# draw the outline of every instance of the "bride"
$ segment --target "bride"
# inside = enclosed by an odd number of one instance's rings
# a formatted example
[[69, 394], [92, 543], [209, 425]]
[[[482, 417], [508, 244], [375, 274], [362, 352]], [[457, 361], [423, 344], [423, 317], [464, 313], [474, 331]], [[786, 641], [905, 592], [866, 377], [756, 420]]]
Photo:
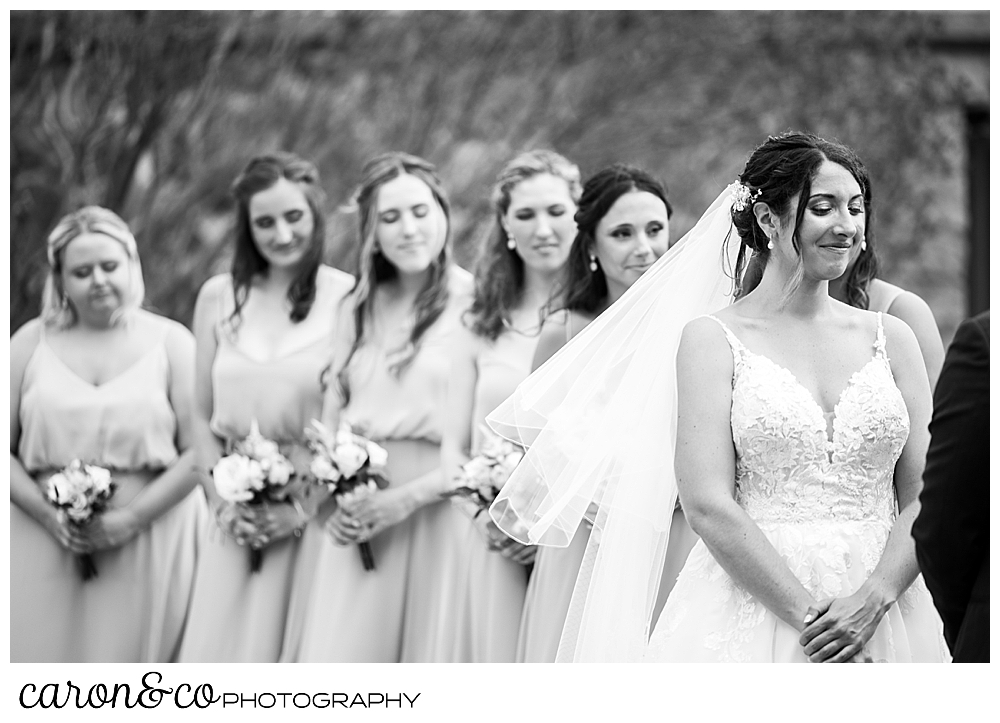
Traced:
[[[916, 510], [930, 411], [930, 392], [913, 332], [898, 319], [849, 307], [829, 297], [828, 282], [843, 273], [851, 249], [871, 233], [871, 192], [867, 172], [851, 150], [808, 134], [791, 133], [770, 138], [752, 153], [739, 181], [721, 195], [692, 230], [617, 303], [529, 379], [488, 419], [497, 431], [531, 448], [490, 511], [500, 528], [519, 541], [563, 546], [592, 501], [597, 503], [595, 526], [560, 643], [560, 661], [745, 661], [754, 662], [939, 661], [946, 658], [939, 620], [918, 572], [909, 530]], [[702, 538], [689, 557], [646, 646], [674, 500], [678, 490], [690, 523]], [[765, 271], [756, 289], [737, 289], [739, 300], [728, 308], [726, 266], [738, 280], [748, 252], [760, 255]]]

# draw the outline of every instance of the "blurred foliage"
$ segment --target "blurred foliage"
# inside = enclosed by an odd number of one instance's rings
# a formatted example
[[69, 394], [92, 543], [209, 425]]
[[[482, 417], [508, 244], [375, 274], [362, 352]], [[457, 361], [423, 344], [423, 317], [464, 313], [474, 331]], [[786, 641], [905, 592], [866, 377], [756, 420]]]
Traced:
[[20, 11], [11, 13], [11, 330], [36, 314], [45, 269], [44, 238], [59, 216], [87, 202], [114, 208], [131, 224], [140, 245], [151, 307], [189, 324], [197, 290], [206, 278], [228, 268], [229, 183], [254, 154], [287, 148], [317, 162], [330, 200], [328, 261], [353, 271], [357, 222], [346, 203], [365, 157], [392, 148], [422, 155], [437, 164], [453, 199], [456, 259], [469, 268], [492, 221], [488, 202], [491, 182], [504, 162], [521, 150], [539, 146], [554, 148], [580, 164], [585, 176], [616, 160], [642, 165], [667, 181], [676, 210], [671, 236], [679, 239], [723, 186], [734, 178], [750, 150], [768, 134], [796, 128], [838, 138], [858, 150], [873, 173], [878, 210], [878, 239], [886, 276], [942, 304], [963, 291], [961, 212], [942, 212], [942, 204], [964, 204], [961, 195], [941, 198], [940, 183], [961, 173], [963, 141], [958, 94], [927, 44], [936, 16], [910, 12], [345, 12]]

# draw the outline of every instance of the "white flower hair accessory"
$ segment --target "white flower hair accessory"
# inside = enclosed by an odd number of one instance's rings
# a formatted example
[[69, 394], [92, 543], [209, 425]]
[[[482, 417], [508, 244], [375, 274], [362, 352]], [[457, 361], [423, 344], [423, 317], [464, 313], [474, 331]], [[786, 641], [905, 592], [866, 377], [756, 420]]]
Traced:
[[731, 207], [737, 211], [743, 211], [748, 205], [753, 203], [761, 194], [761, 189], [752, 192], [749, 187], [738, 180], [734, 183], [735, 187], [730, 197]]

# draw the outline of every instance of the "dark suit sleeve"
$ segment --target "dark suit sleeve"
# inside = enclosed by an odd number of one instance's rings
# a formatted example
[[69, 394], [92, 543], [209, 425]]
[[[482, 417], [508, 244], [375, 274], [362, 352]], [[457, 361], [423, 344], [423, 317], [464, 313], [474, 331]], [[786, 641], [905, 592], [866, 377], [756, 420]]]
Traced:
[[989, 533], [989, 313], [962, 322], [949, 349], [934, 395], [934, 409], [930, 427], [931, 437], [920, 499], [921, 509], [913, 527], [918, 563], [945, 626], [945, 635], [950, 647], [954, 646], [976, 578], [988, 557]]

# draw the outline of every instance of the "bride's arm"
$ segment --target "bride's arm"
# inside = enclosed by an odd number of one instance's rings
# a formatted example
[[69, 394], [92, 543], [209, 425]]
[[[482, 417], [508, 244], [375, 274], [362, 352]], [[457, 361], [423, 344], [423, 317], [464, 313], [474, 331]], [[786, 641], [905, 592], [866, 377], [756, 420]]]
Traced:
[[766, 608], [795, 629], [802, 631], [806, 613], [815, 600], [793, 574], [760, 529], [735, 500], [735, 456], [730, 419], [734, 362], [729, 346], [718, 324], [706, 317], [689, 322], [683, 331], [677, 357], [678, 419], [675, 466], [678, 488], [684, 511], [693, 530], [701, 537], [716, 560], [735, 582], [764, 604]]
[[879, 623], [891, 606], [914, 581], [919, 571], [911, 528], [919, 510], [918, 496], [922, 485], [922, 476], [929, 440], [929, 424], [931, 412], [931, 397], [920, 349], [915, 336], [906, 324], [887, 315], [883, 315], [889, 356], [893, 375], [906, 405], [910, 423], [909, 435], [895, 467], [894, 480], [899, 511], [880, 560], [871, 575], [853, 596], [823, 601], [817, 609], [824, 613], [803, 632], [800, 640], [806, 652], [815, 663], [856, 654], [872, 636]]

